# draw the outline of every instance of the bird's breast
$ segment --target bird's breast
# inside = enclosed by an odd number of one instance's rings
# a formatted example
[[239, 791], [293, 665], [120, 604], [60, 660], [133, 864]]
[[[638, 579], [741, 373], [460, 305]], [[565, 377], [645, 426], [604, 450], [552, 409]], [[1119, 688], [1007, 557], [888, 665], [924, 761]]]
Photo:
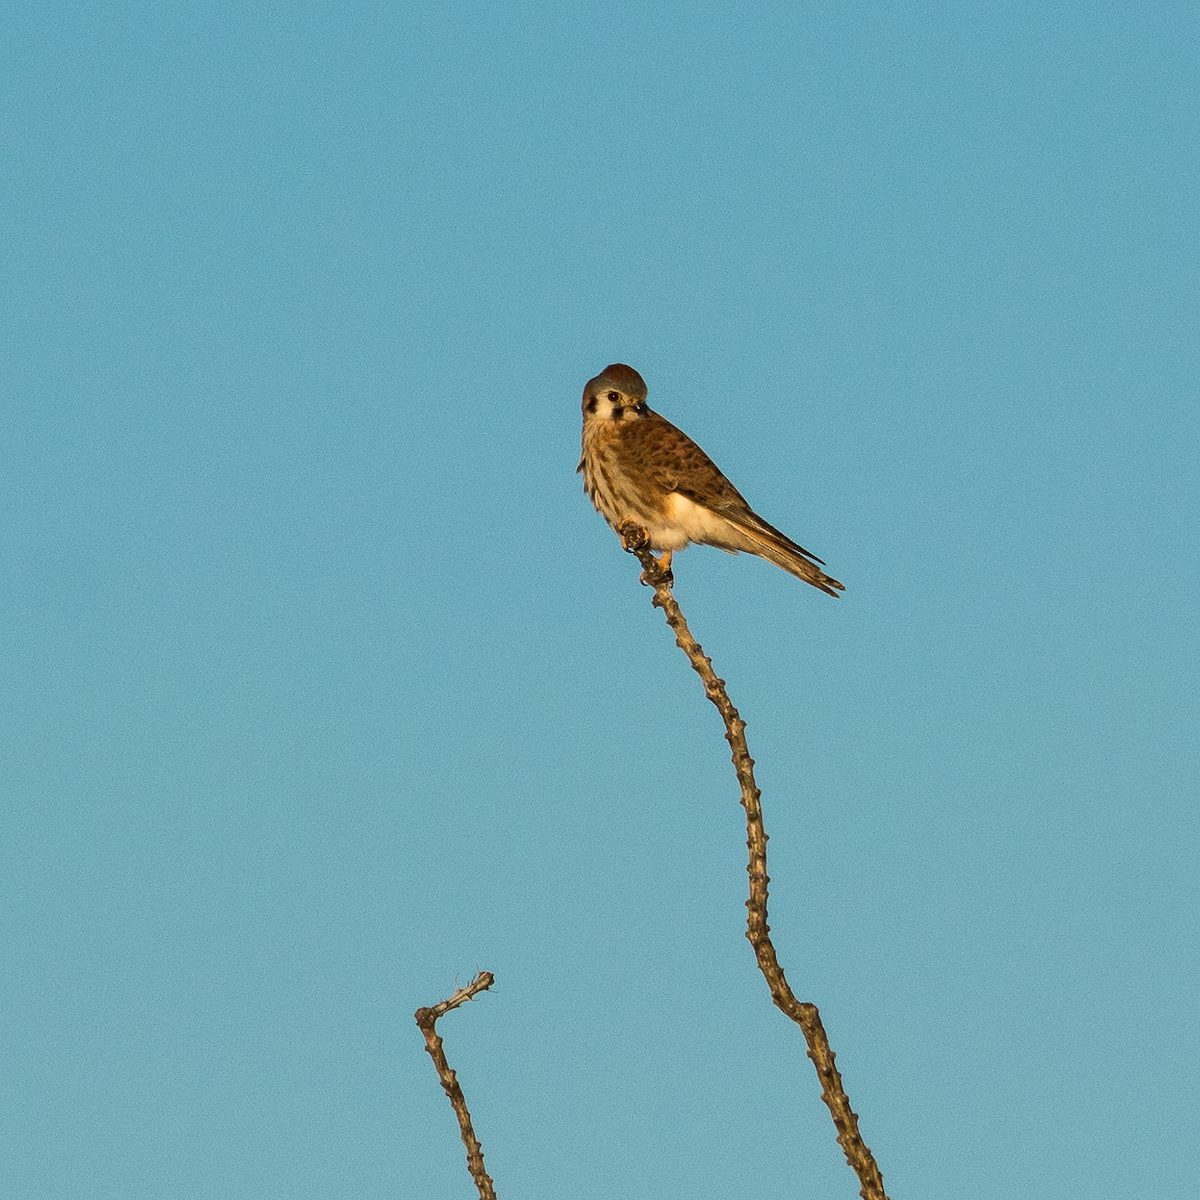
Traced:
[[582, 466], [585, 488], [597, 508], [614, 527], [627, 520], [635, 521], [648, 529], [660, 528], [665, 518], [666, 493], [638, 449], [636, 432], [637, 420], [624, 421], [618, 424], [609, 419], [584, 424]]

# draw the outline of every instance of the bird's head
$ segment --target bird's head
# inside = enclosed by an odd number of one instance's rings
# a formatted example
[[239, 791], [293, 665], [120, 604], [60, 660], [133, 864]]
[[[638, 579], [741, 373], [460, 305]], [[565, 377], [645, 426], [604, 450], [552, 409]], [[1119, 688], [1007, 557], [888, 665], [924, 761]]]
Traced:
[[586, 384], [583, 393], [582, 405], [585, 420], [621, 420], [627, 417], [644, 415], [648, 411], [646, 404], [647, 389], [644, 381], [638, 372], [625, 364], [611, 364]]

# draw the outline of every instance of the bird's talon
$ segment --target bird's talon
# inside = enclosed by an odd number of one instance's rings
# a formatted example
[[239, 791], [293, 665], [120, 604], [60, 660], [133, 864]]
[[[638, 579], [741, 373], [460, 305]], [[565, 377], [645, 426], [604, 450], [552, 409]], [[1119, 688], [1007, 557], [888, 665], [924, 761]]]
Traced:
[[617, 531], [621, 539], [623, 548], [626, 552], [637, 555], [647, 547], [649, 535], [645, 528], [632, 521], [626, 521], [618, 524]]
[[654, 587], [674, 585], [673, 573], [669, 567], [664, 567], [660, 560], [652, 559], [652, 565], [642, 571], [640, 578], [643, 585]]

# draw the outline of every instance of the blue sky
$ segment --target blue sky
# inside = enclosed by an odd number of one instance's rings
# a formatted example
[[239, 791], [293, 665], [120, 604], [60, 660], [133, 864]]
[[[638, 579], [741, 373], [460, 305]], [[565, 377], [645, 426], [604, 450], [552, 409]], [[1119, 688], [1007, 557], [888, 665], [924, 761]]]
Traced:
[[1197, 15], [1193, 5], [596, 5], [100, 5], [27, 5], [7, 16], [0, 77], [4, 129], [0, 645], [0, 934], [4, 959], [0, 1192], [13, 1197], [462, 1197], [470, 1191], [455, 1127], [410, 1015], [486, 967], [496, 990], [441, 1024], [501, 1195], [540, 1198], [855, 1195], [797, 1034], [771, 1006], [743, 935], [744, 829], [719, 722], [575, 474], [581, 384], [614, 359], [642, 371], [654, 406], [694, 435], [768, 519], [822, 556], [848, 589], [836, 603], [760, 561], [693, 548], [677, 559], [677, 596], [748, 722], [770, 834], [775, 942], [797, 994], [819, 1004], [865, 1136], [897, 1197], [1191, 1197], [1200, 1111], [1196, 1096], [1198, 424]]

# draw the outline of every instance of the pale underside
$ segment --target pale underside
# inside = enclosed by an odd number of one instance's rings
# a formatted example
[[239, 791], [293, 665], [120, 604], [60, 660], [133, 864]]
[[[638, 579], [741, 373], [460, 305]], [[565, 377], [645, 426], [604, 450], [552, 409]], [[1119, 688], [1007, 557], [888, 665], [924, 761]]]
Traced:
[[734, 554], [739, 547], [729, 543], [738, 541], [736, 529], [722, 516], [677, 492], [671, 492], [665, 496], [663, 504], [663, 521], [646, 526], [652, 548], [660, 550], [679, 550], [690, 543], [714, 545]]

